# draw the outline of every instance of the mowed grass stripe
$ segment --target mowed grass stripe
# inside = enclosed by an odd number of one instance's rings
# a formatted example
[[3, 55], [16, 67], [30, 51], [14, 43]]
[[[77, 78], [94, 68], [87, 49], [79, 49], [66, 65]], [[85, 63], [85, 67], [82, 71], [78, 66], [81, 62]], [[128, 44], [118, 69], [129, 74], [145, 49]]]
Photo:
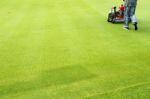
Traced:
[[[0, 58], [1, 56], [1, 69], [3, 76], [0, 76], [3, 78], [4, 76], [5, 80], [3, 81], [8, 80], [5, 78], [9, 78], [10, 82], [16, 81], [21, 75], [22, 78], [22, 74], [26, 74], [26, 72], [24, 72], [20, 71], [25, 69], [23, 69], [24, 67], [22, 66], [28, 66], [26, 65], [27, 64], [23, 65], [21, 59], [24, 59], [24, 54], [26, 47], [24, 43], [23, 42], [23, 37], [24, 39], [25, 35], [23, 35], [22, 29], [24, 30], [26, 26], [29, 26], [26, 23], [27, 21], [25, 21], [28, 17], [30, 13], [29, 12], [32, 6], [32, 3], [27, 1], [25, 2], [26, 3], [22, 2], [23, 6], [20, 6], [20, 10], [18, 7], [19, 11], [17, 12], [17, 16], [12, 17], [11, 20], [15, 21], [16, 20], [15, 25], [14, 23], [14, 28], [5, 30], [5, 31], [7, 34], [8, 37], [8, 33], [12, 33], [11, 34], [7, 39], [5, 38], [6, 41], [2, 43], [3, 45], [2, 49], [1, 47], [1, 53], [2, 51]], [[11, 23], [9, 20], [8, 25], [12, 24]], [[25, 34], [28, 34], [28, 31], [27, 33], [25, 29]], [[16, 75], [18, 75], [18, 78], [15, 78]], [[6, 28], [9, 28], [9, 26], [6, 26]], [[28, 21], [30, 23], [32, 21]], [[3, 72], [6, 71], [8, 72]], [[29, 3], [29, 5], [27, 4]]]
[[[32, 68], [36, 68], [37, 67], [40, 68], [35, 71], [41, 71], [42, 68], [43, 70], [45, 65], [48, 66], [47, 64], [51, 64], [51, 59], [53, 59], [57, 61], [56, 58], [58, 57], [53, 57], [53, 55], [52, 54], [52, 58], [47, 57], [48, 53], [49, 55], [49, 50], [51, 50], [51, 48], [48, 49], [47, 47], [51, 45], [56, 45], [54, 44], [56, 43], [52, 44], [51, 41], [50, 43], [48, 39], [52, 38], [48, 36], [50, 35], [48, 27], [45, 27], [46, 21], [50, 19], [48, 17], [47, 13], [48, 14], [50, 10], [44, 8], [44, 2], [36, 2], [36, 3], [32, 1], [34, 3], [28, 3], [31, 4], [33, 8], [28, 8], [33, 10], [29, 10], [28, 13], [27, 12], [23, 20], [25, 21], [20, 24], [19, 25], [17, 31], [15, 31], [11, 44], [11, 45], [14, 44], [12, 47], [12, 48], [17, 50], [10, 54], [12, 55], [11, 57], [13, 58], [15, 54], [18, 58], [14, 60], [12, 58], [11, 60], [16, 67], [13, 69], [17, 69], [17, 67], [19, 71], [16, 71], [16, 73], [21, 73], [20, 76], [23, 72], [23, 75], [30, 75], [30, 73], [34, 72], [34, 69], [32, 70]], [[42, 5], [43, 9], [40, 8], [38, 7]], [[10, 59], [10, 56], [6, 56], [9, 57]], [[38, 67], [42, 66], [41, 68]], [[24, 72], [20, 71], [23, 70]], [[24, 32], [21, 31], [24, 30]], [[44, 14], [39, 14], [42, 13]], [[55, 50], [54, 48], [53, 51]], [[47, 36], [47, 40], [46, 38]], [[11, 63], [10, 65], [12, 65]], [[29, 71], [30, 69], [31, 71]], [[19, 64], [16, 64], [17, 63]]]
[[[14, 17], [18, 17], [18, 16], [20, 13], [19, 11], [22, 11], [22, 9], [19, 9], [23, 7], [21, 4], [23, 3], [18, 1], [17, 3], [12, 1], [8, 2], [10, 1], [7, 2], [6, 3], [3, 7], [4, 8], [1, 8], [0, 14], [1, 12], [2, 16], [0, 16], [1, 18], [0, 23], [1, 21], [0, 27], [1, 25], [3, 30], [4, 26], [8, 27], [5, 25], [9, 25], [12, 23], [8, 24], [10, 20], [11, 22]], [[7, 28], [11, 28], [13, 27], [9, 27]], [[16, 16], [17, 13], [18, 15]]]
[[[13, 15], [12, 12], [10, 14], [11, 8], [12, 10], [15, 5], [15, 3], [7, 1], [6, 2], [4, 5], [4, 8], [3, 5], [0, 12], [2, 15], [0, 17], [1, 18], [0, 23], [1, 28], [0, 31], [0, 43], [1, 41], [0, 46], [2, 46], [5, 42], [6, 41], [8, 40], [8, 36], [9, 38], [12, 33], [11, 33], [7, 31], [13, 28], [16, 26], [14, 23], [14, 27], [13, 26], [11, 27], [7, 27], [11, 24], [10, 21], [15, 20], [12, 18], [17, 17]], [[16, 19], [16, 23], [17, 25], [17, 20]]]
[[[73, 1], [75, 2], [71, 2], [67, 1], [65, 4], [65, 12], [67, 11], [68, 14], [67, 17], [69, 16], [70, 17], [66, 19], [68, 19], [71, 18], [69, 22], [71, 22], [68, 24], [72, 25], [73, 22], [74, 25], [72, 29], [71, 27], [72, 31], [74, 31], [77, 33], [73, 33], [77, 35], [78, 36], [72, 35], [74, 34], [72, 33], [68, 34], [70, 35], [74, 38], [71, 39], [76, 41], [75, 43], [77, 44], [74, 44], [80, 46], [81, 49], [79, 50], [83, 50], [82, 53], [83, 54], [84, 52], [84, 55], [81, 55], [79, 56], [84, 58], [87, 59], [88, 57], [88, 52], [85, 51], [85, 48], [82, 47], [86, 46], [89, 47], [88, 43], [87, 42], [91, 39], [93, 38], [92, 35], [96, 34], [92, 32], [95, 30], [87, 30], [90, 29], [94, 29], [89, 26], [89, 28], [86, 28], [87, 24], [86, 26], [84, 25], [88, 23], [87, 22], [88, 18], [87, 20], [85, 16], [88, 16], [86, 15], [91, 16], [87, 13], [89, 12], [85, 13], [87, 11], [82, 10], [83, 7], [85, 7], [85, 5], [79, 6], [81, 4], [77, 4], [77, 2]], [[82, 40], [83, 41], [78, 41], [77, 39], [81, 40], [79, 39], [81, 38]], [[82, 32], [86, 30], [87, 31], [86, 33]], [[72, 4], [74, 4], [77, 6], [72, 6]], [[59, 18], [63, 20], [62, 18], [61, 17]], [[85, 9], [89, 9], [87, 8], [89, 7], [85, 8]], [[69, 10], [66, 8], [70, 8]], [[94, 23], [93, 21], [92, 26]], [[70, 29], [69, 27], [68, 31]], [[82, 46], [81, 44], [83, 42]], [[85, 20], [86, 20], [86, 21], [82, 21]], [[90, 22], [89, 24], [91, 25]], [[73, 29], [76, 28], [75, 30]], [[63, 26], [65, 26], [64, 24]], [[66, 28], [65, 30], [67, 30]], [[76, 48], [78, 48], [77, 46]], [[96, 45], [96, 42], [95, 43]]]
[[[5, 17], [9, 19], [4, 19], [2, 18], [4, 22], [4, 23], [1, 24], [1, 28], [0, 33], [1, 31], [1, 38], [2, 36], [1, 41], [1, 46], [4, 45], [4, 47], [8, 47], [7, 44], [8, 41], [8, 44], [13, 42], [10, 42], [11, 38], [11, 36], [14, 36], [14, 33], [18, 32], [15, 30], [17, 30], [21, 27], [19, 27], [23, 22], [24, 24], [24, 17], [26, 16], [28, 9], [27, 11], [28, 5], [26, 5], [27, 0], [26, 2], [20, 2], [19, 4], [19, 2], [15, 5], [10, 5], [10, 7], [6, 7], [6, 8], [10, 8], [15, 6], [17, 8], [11, 8], [14, 10], [7, 10], [4, 12], [8, 12], [3, 16], [7, 16]], [[7, 14], [8, 13], [10, 12], [10, 14]], [[24, 5], [21, 4], [23, 3]], [[31, 4], [30, 2], [29, 4]], [[29, 8], [30, 10], [30, 7]]]
[[[45, 20], [46, 19], [40, 16], [39, 18], [39, 6], [35, 7], [32, 6], [35, 4], [36, 5], [40, 5], [42, 3], [38, 2], [36, 2], [40, 4], [36, 4], [35, 3], [33, 0], [32, 2], [28, 2], [31, 6], [28, 7], [24, 9], [26, 9], [26, 14], [23, 10], [24, 15], [22, 16], [24, 16], [21, 22], [18, 26], [17, 24], [17, 28], [13, 28], [18, 31], [13, 31], [13, 36], [10, 38], [8, 43], [3, 43], [6, 45], [2, 48], [5, 50], [3, 54], [2, 56], [1, 54], [1, 65], [3, 65], [3, 68], [2, 66], [1, 71], [8, 71], [6, 72], [0, 72], [3, 73], [3, 76], [0, 76], [5, 78], [5, 80], [1, 82], [5, 82], [7, 81], [6, 78], [9, 78], [7, 82], [11, 81], [11, 83], [16, 82], [16, 80], [20, 78], [20, 79], [24, 80], [27, 78], [22, 76], [30, 76], [28, 79], [31, 77], [32, 69], [35, 66], [37, 66], [37, 64], [41, 66], [42, 63], [39, 64], [34, 62], [41, 62], [36, 60], [39, 59], [37, 58], [42, 59], [37, 56], [41, 56], [37, 52], [40, 47], [40, 44], [39, 44], [41, 37], [42, 39], [43, 33], [45, 31], [38, 31], [39, 28], [43, 26], [39, 26], [37, 25], [45, 24]], [[35, 19], [39, 19], [40, 24], [35, 23], [39, 20], [33, 20]], [[36, 34], [39, 35], [39, 34], [41, 35], [37, 38]], [[35, 52], [35, 53], [30, 52], [32, 51]], [[42, 67], [38, 69], [39, 71]], [[18, 75], [17, 79], [16, 76], [16, 75]], [[33, 7], [33, 8], [35, 9], [30, 8]], [[21, 31], [24, 30], [24, 32]], [[40, 34], [41, 32], [42, 34], [42, 35]], [[10, 49], [8, 50], [8, 47]], [[37, 49], [37, 51], [34, 50]], [[9, 52], [9, 51], [10, 50], [12, 51]], [[7, 61], [5, 60], [8, 59]], [[45, 19], [43, 20], [41, 19]], [[7, 56], [6, 54], [7, 52]], [[12, 77], [10, 78], [8, 77]], [[33, 10], [30, 10], [31, 9]], [[33, 57], [34, 56], [36, 57]], [[14, 58], [15, 57], [17, 58]], [[34, 64], [36, 65], [33, 65]], [[13, 69], [10, 69], [11, 68]]]
[[[72, 18], [73, 17], [74, 17], [74, 14], [72, 14], [77, 12], [75, 12], [74, 12], [69, 4], [70, 3], [72, 2], [67, 1], [62, 5], [60, 6], [60, 10], [58, 10], [60, 13], [60, 15], [58, 15], [59, 18], [62, 31], [66, 37], [64, 37], [66, 47], [68, 47], [66, 48], [70, 50], [69, 51], [70, 57], [67, 57], [71, 59], [72, 63], [70, 62], [72, 64], [79, 64], [77, 63], [78, 59], [79, 59], [83, 56], [79, 55], [82, 53], [83, 55], [82, 46], [83, 46], [82, 41], [83, 41], [82, 38], [81, 34], [83, 34], [79, 31], [81, 30], [75, 26], [75, 21], [77, 21]], [[77, 53], [76, 55], [73, 53]], [[78, 12], [79, 14], [80, 12], [80, 11]], [[77, 15], [75, 16], [76, 18], [77, 16]], [[70, 8], [69, 10], [67, 9]]]

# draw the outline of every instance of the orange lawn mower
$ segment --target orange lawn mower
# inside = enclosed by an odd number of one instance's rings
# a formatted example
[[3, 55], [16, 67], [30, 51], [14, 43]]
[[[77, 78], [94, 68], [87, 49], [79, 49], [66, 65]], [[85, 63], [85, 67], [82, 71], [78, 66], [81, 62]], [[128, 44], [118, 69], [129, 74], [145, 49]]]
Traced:
[[112, 8], [111, 9], [108, 15], [107, 21], [109, 22], [116, 23], [123, 23], [124, 21], [124, 6], [125, 5], [121, 4], [118, 11], [117, 10], [116, 6], [115, 6]]

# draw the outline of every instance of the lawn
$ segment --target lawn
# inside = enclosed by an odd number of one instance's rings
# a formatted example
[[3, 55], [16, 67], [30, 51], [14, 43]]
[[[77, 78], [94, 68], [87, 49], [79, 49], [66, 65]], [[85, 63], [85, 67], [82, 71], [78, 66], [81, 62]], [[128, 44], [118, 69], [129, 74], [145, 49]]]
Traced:
[[1, 0], [0, 3], [0, 99], [150, 99], [150, 29], [149, 25], [150, 21], [149, 7], [150, 1], [148, 0], [143, 1], [139, 0], [136, 14], [138, 18], [139, 26], [139, 30], [134, 32], [134, 28], [130, 24], [130, 31], [123, 30], [123, 24], [115, 24], [107, 23], [107, 14], [111, 7], [115, 5], [118, 6], [121, 4], [121, 0]]

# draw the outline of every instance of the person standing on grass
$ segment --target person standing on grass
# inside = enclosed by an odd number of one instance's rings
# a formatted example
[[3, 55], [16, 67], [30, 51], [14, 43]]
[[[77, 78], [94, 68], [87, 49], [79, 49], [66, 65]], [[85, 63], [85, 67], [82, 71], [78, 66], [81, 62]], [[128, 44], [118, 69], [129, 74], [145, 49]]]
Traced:
[[124, 12], [124, 18], [125, 22], [124, 23], [124, 27], [122, 28], [129, 30], [129, 23], [131, 19], [133, 26], [134, 24], [134, 29], [137, 30], [138, 30], [137, 24], [137, 20], [135, 14], [136, 7], [137, 5], [137, 0], [123, 0], [124, 2], [125, 9]]

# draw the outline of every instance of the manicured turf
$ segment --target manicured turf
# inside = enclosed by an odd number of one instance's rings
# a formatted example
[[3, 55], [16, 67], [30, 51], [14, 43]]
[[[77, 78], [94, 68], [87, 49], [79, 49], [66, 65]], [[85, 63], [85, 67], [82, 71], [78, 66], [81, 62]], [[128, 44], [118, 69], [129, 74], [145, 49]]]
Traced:
[[110, 8], [115, 5], [119, 6], [121, 4], [121, 0], [1, 0], [0, 3], [0, 99], [84, 99], [150, 99], [150, 26], [149, 28], [150, 20], [149, 7], [150, 1], [148, 0], [143, 1], [139, 0], [137, 10], [137, 14], [139, 21], [139, 31], [134, 31], [132, 26], [130, 31], [122, 30], [122, 24], [111, 24], [106, 22], [107, 14]]

